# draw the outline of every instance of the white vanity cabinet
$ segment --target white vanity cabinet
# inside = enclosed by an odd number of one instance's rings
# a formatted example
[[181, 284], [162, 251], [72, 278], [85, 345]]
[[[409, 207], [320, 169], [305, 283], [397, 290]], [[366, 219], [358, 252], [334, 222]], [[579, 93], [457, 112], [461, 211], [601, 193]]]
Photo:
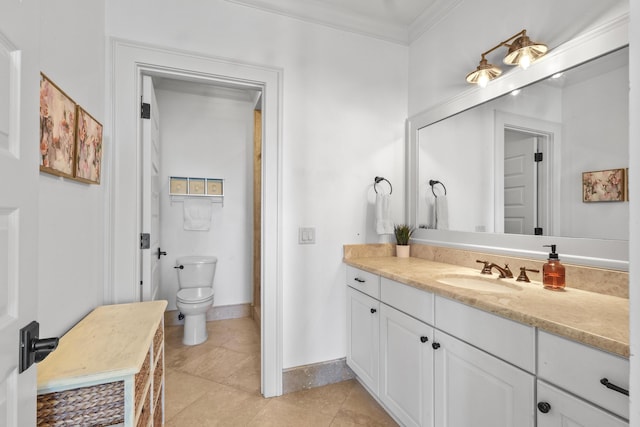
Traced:
[[439, 427], [464, 427], [468, 426], [487, 427], [533, 427], [535, 423], [534, 397], [535, 387], [535, 328], [515, 322], [436, 295], [435, 302], [435, 325], [437, 329], [434, 338], [435, 350], [434, 354], [435, 402], [435, 425]]
[[381, 304], [380, 309], [380, 387], [378, 397], [382, 402], [404, 426], [416, 426], [433, 427], [433, 351], [432, 346], [434, 332], [432, 327], [385, 304]]
[[627, 419], [629, 412], [629, 363], [627, 359], [542, 331], [538, 331], [538, 426], [566, 426], [566, 420], [572, 420], [574, 426], [591, 427], [616, 427], [629, 425], [622, 419]]
[[535, 413], [533, 408], [535, 383], [534, 376], [481, 350], [436, 329], [433, 343], [437, 348], [434, 352], [435, 426], [442, 427], [534, 427]]
[[374, 393], [378, 394], [379, 340], [379, 301], [351, 287], [347, 287], [347, 364], [367, 387]]
[[348, 338], [347, 363], [359, 378], [402, 426], [449, 427], [628, 427], [629, 399], [625, 393], [629, 386], [629, 363], [627, 359], [575, 342], [406, 284], [391, 280], [347, 266], [348, 300]]

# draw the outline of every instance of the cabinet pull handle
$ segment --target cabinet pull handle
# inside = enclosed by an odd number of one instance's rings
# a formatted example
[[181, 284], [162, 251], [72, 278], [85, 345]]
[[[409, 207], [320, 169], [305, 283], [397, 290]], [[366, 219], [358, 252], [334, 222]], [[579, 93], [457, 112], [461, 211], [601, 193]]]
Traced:
[[356, 280], [354, 281], [361, 283], [365, 283], [365, 280], [358, 277], [357, 277], [353, 279]]
[[422, 343], [426, 343], [428, 341], [428, 337], [426, 336], [422, 336], [421, 335], [420, 340]]
[[432, 344], [432, 348], [435, 350], [439, 349], [441, 345], [439, 343], [435, 342], [433, 343]]
[[625, 395], [629, 396], [629, 391], [610, 382], [609, 382], [607, 378], [602, 378], [599, 382], [607, 388], [615, 391]]
[[370, 310], [371, 314], [374, 314], [378, 311], [374, 308], [371, 308]]
[[546, 414], [547, 413], [550, 411], [551, 407], [551, 405], [547, 402], [539, 402], [537, 405], [539, 411]]

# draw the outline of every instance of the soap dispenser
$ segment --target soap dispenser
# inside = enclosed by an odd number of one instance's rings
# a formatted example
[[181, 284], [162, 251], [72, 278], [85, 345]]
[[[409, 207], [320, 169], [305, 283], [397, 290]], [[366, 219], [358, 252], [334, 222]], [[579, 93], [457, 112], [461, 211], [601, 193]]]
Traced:
[[543, 266], [543, 285], [545, 289], [552, 290], [563, 290], [565, 287], [565, 267], [561, 264], [556, 251], [556, 244], [544, 245], [544, 247], [550, 247], [551, 249], [548, 260]]

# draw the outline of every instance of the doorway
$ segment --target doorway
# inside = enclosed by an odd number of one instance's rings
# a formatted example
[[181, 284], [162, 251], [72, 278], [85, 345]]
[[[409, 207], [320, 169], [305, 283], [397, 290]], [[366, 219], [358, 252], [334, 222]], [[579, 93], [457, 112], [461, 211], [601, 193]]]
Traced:
[[281, 70], [233, 61], [185, 53], [113, 39], [114, 78], [110, 82], [109, 92], [113, 94], [113, 116], [111, 132], [112, 138], [110, 172], [114, 178], [110, 194], [112, 210], [108, 243], [111, 247], [107, 262], [111, 277], [106, 281], [114, 285], [105, 291], [105, 299], [116, 303], [134, 301], [139, 293], [139, 224], [130, 218], [140, 218], [140, 194], [141, 190], [139, 108], [141, 76], [145, 74], [238, 88], [256, 89], [262, 93], [262, 144], [261, 245], [260, 261], [261, 271], [261, 392], [266, 397], [282, 395], [282, 339], [281, 220], [281, 114]]
[[[557, 211], [554, 207], [559, 205], [560, 192], [552, 185], [559, 169], [561, 146], [561, 125], [557, 123], [495, 110], [494, 133], [494, 191], [495, 233], [504, 233], [553, 235], [558, 228], [559, 220]], [[525, 180], [529, 188], [526, 197], [523, 189]], [[524, 216], [523, 211], [528, 211], [528, 220]]]

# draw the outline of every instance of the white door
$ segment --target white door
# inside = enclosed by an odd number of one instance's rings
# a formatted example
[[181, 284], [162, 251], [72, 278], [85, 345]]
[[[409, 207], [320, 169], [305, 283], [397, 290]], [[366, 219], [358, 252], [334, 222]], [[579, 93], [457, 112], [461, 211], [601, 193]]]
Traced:
[[405, 426], [428, 427], [433, 426], [433, 357], [434, 351], [432, 347], [433, 331], [432, 327], [388, 306], [380, 304], [380, 399]]
[[534, 427], [534, 376], [494, 357], [451, 336], [436, 330], [434, 340], [438, 348], [434, 351], [434, 397], [435, 427]]
[[532, 235], [537, 224], [537, 181], [536, 164], [534, 160], [534, 155], [537, 150], [537, 138], [527, 135], [522, 139], [521, 134], [507, 130], [505, 131], [504, 160], [504, 232], [507, 233]]
[[347, 364], [354, 372], [374, 393], [378, 393], [379, 330], [379, 320], [378, 315], [379, 305], [378, 301], [354, 289], [347, 287], [347, 340], [348, 344], [347, 355]]
[[150, 118], [141, 118], [142, 140], [142, 220], [141, 229], [143, 233], [149, 233], [149, 249], [141, 249], [141, 262], [142, 281], [140, 301], [156, 300], [158, 294], [160, 277], [160, 259], [163, 252], [160, 247], [160, 145], [159, 112], [152, 79], [150, 76], [143, 76], [142, 89], [142, 102], [149, 105]]
[[19, 330], [37, 318], [37, 267], [33, 264], [37, 257], [37, 210], [39, 165], [38, 154], [39, 129], [38, 120], [39, 100], [38, 26], [39, 18], [37, 1], [4, 0], [0, 4], [0, 425], [9, 427], [20, 426], [32, 426], [36, 424], [36, 367], [32, 366], [24, 372], [19, 374]]
[[538, 407], [537, 424], [538, 427], [629, 427], [627, 422], [600, 409], [574, 396], [560, 390], [543, 382], [537, 381], [537, 409]]

